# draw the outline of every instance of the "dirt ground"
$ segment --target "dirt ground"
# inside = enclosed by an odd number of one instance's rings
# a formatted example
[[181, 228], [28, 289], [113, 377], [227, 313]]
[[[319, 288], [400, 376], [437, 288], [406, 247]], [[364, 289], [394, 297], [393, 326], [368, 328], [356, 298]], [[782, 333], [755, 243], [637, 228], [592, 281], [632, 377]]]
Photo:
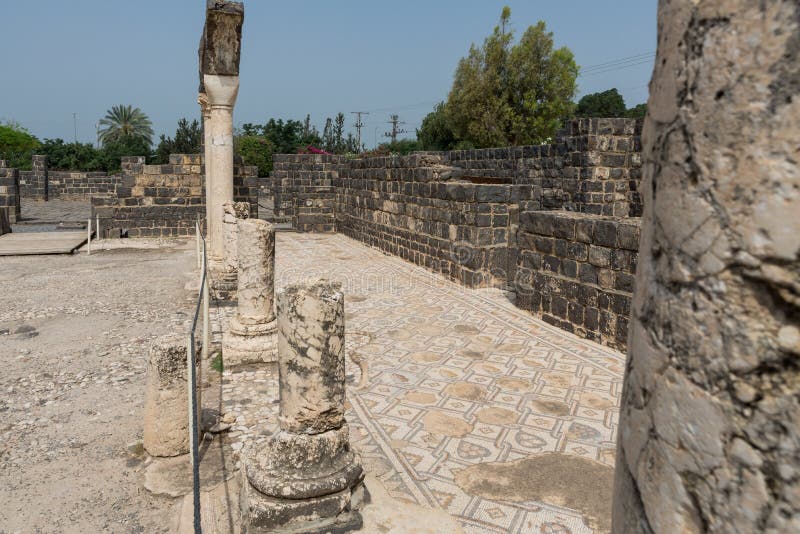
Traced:
[[[183, 288], [194, 261], [194, 242], [172, 242], [168, 248], [119, 249], [91, 255], [0, 257], [0, 360], [3, 366], [0, 385], [0, 533], [26, 532], [167, 532], [173, 512], [174, 500], [151, 496], [142, 486], [144, 464], [140, 446], [147, 346], [153, 337], [173, 331], [187, 331], [193, 296]], [[149, 246], [144, 240], [136, 246]]]

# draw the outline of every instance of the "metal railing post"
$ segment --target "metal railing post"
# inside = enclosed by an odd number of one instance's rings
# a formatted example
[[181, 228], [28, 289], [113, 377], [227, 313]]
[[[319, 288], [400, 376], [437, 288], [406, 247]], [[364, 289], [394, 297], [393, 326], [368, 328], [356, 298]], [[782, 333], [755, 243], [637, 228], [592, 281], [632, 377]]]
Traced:
[[201, 533], [200, 494], [199, 453], [199, 416], [197, 392], [195, 341], [193, 331], [189, 334], [187, 355], [188, 389], [190, 441], [190, 457], [192, 469], [193, 483], [194, 517], [194, 529], [195, 533]]
[[92, 228], [92, 222], [91, 218], [89, 218], [87, 224], [87, 255], [91, 255], [91, 248]]

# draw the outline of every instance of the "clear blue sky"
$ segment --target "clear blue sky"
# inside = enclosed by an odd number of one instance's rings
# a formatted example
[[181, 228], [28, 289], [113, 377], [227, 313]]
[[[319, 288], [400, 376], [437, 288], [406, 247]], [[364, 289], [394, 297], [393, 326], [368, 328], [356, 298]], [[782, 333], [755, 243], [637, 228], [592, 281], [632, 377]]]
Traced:
[[[466, 54], [471, 43], [481, 43], [497, 23], [503, 4], [512, 7], [512, 26], [518, 34], [541, 18], [554, 33], [556, 46], [569, 46], [583, 68], [656, 50], [656, 0], [576, 0], [557, 2], [550, 0], [407, 0], [400, 2], [353, 0], [330, 2], [306, 0], [282, 1], [246, 0], [240, 91], [234, 123], [263, 122], [270, 117], [303, 119], [308, 112], [318, 126], [339, 111], [370, 111], [362, 136], [368, 148], [387, 127], [388, 114], [397, 112], [412, 133], [435, 102], [446, 98], [458, 60]], [[197, 103], [197, 47], [203, 23], [205, 0], [171, 0], [144, 2], [126, 0], [29, 0], [3, 3], [0, 36], [0, 119], [15, 119], [41, 138], [73, 138], [73, 113], [77, 113], [78, 139], [94, 142], [96, 121], [114, 104], [130, 104], [140, 107], [152, 118], [156, 132], [172, 135], [179, 117], [199, 118]], [[579, 95], [617, 86], [629, 106], [646, 101], [653, 60], [643, 64], [579, 78]]]

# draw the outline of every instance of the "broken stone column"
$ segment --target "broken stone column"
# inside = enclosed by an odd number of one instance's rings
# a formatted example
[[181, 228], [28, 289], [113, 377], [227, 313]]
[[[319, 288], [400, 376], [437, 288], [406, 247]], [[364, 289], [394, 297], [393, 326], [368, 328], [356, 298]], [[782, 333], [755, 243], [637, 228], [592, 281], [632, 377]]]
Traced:
[[228, 330], [223, 334], [223, 353], [226, 366], [250, 363], [272, 362], [276, 361], [277, 340], [274, 307], [274, 262], [275, 240], [274, 227], [265, 221], [255, 219], [251, 220], [238, 220], [238, 289], [237, 293], [238, 301], [237, 313], [230, 321]]
[[613, 525], [614, 533], [719, 532], [800, 532], [800, 196], [800, 170], [798, 166], [798, 125], [800, 121], [800, 4], [795, 1], [702, 0], [691, 2], [663, 2], [659, 3], [658, 50], [644, 130], [644, 213], [618, 440]]
[[244, 8], [242, 3], [219, 0], [209, 0], [207, 4], [206, 19], [199, 50], [201, 106], [205, 106], [204, 124], [207, 221], [207, 233], [210, 243], [208, 258], [213, 271], [218, 272], [224, 268], [225, 258], [222, 205], [227, 201], [233, 201], [233, 109], [238, 93], [241, 38]]
[[149, 348], [144, 416], [143, 447], [152, 456], [169, 457], [189, 453], [187, 358], [187, 339], [180, 335], [172, 334], [155, 339]]
[[211, 267], [211, 287], [217, 299], [226, 300], [232, 300], [236, 298], [238, 264], [237, 255], [237, 235], [238, 222], [249, 217], [249, 204], [226, 201], [223, 205], [223, 217], [222, 221], [223, 237], [223, 252], [222, 261]]
[[339, 284], [320, 281], [312, 285], [291, 286], [278, 296], [278, 353], [280, 380], [279, 430], [265, 447], [253, 451], [246, 457], [243, 502], [243, 521], [248, 527], [247, 532], [315, 532], [342, 531], [361, 526], [361, 516], [357, 510], [361, 503], [363, 491], [363, 473], [359, 460], [350, 447], [348, 426], [345, 421], [344, 300]]

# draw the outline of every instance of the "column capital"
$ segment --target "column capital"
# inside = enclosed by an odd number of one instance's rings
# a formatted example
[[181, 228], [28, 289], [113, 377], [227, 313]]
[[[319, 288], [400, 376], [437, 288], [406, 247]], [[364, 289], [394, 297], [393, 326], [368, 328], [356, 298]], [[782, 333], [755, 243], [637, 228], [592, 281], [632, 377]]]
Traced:
[[210, 117], [211, 107], [209, 101], [208, 95], [205, 93], [198, 93], [197, 103], [201, 106], [201, 113], [205, 119]]
[[232, 109], [237, 99], [239, 87], [239, 76], [233, 76], [204, 74], [204, 81], [205, 93], [208, 99], [208, 102], [212, 109], [227, 108]]

